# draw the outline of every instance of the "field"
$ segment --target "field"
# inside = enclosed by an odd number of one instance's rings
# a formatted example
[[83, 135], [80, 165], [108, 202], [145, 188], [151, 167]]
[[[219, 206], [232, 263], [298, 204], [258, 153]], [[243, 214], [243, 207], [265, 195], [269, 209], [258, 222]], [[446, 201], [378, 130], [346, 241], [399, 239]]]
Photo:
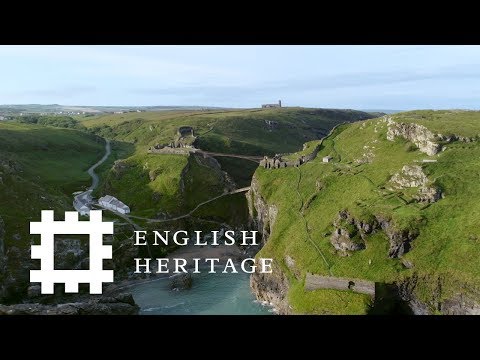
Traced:
[[0, 177], [0, 216], [4, 219], [6, 232], [5, 237], [5, 244], [22, 247], [28, 244], [28, 221], [40, 218], [40, 209], [72, 209], [72, 192], [81, 190], [89, 186], [91, 179], [85, 171], [103, 156], [104, 144], [103, 140], [95, 136], [72, 130], [11, 123], [0, 123]]

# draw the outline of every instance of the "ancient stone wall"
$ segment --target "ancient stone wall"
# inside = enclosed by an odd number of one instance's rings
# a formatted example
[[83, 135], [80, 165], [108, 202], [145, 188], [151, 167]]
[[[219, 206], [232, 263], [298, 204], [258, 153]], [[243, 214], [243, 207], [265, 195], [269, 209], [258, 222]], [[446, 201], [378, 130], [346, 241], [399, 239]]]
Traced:
[[370, 295], [375, 297], [375, 283], [372, 281], [358, 279], [348, 278], [343, 278], [328, 276], [323, 276], [307, 273], [305, 280], [305, 290], [328, 289], [350, 291]]

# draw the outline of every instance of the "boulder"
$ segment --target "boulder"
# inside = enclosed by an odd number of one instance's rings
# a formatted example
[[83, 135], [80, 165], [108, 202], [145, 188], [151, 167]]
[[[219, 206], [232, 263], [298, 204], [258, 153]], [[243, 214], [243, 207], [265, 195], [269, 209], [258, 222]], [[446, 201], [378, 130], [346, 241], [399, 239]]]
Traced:
[[425, 126], [412, 123], [399, 123], [395, 122], [389, 118], [388, 123], [387, 139], [393, 142], [396, 136], [402, 137], [416, 145], [420, 151], [430, 156], [433, 156], [442, 150], [442, 146], [435, 142], [437, 136], [427, 129]]
[[30, 285], [27, 290], [27, 296], [30, 298], [35, 298], [41, 295], [41, 286], [39, 285]]
[[172, 289], [176, 289], [183, 290], [190, 289], [192, 286], [193, 281], [190, 273], [183, 273], [172, 277], [170, 280], [170, 288]]
[[360, 250], [365, 249], [365, 243], [358, 238], [354, 238], [354, 234], [351, 234], [347, 229], [341, 228], [337, 228], [332, 234], [330, 240], [331, 244], [333, 245], [335, 249], [340, 251], [345, 256], [347, 251], [356, 251]]
[[428, 180], [426, 175], [424, 174], [421, 166], [415, 165], [406, 165], [402, 167], [402, 172], [394, 174], [390, 180], [395, 188], [399, 189], [415, 187], [421, 187], [425, 186]]
[[433, 203], [441, 199], [442, 195], [442, 193], [440, 189], [436, 187], [428, 187], [424, 186], [419, 189], [418, 194], [413, 197], [418, 201], [421, 202]]

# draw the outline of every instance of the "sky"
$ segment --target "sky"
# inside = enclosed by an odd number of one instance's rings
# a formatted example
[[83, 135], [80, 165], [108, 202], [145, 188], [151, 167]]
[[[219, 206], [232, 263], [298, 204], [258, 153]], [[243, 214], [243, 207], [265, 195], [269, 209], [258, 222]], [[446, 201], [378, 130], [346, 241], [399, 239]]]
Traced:
[[0, 104], [59, 104], [63, 105], [178, 106], [258, 107], [263, 103], [281, 102], [286, 106], [337, 108], [401, 110], [414, 109], [480, 109], [480, 46], [198, 46], [98, 46], [0, 46]]

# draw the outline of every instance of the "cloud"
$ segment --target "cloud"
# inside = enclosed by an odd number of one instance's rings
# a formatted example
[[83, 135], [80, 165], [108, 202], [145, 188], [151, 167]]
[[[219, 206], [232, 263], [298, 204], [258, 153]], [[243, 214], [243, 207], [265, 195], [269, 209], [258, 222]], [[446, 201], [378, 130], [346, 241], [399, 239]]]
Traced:
[[451, 67], [443, 68], [432, 71], [419, 72], [414, 70], [393, 72], [360, 72], [325, 75], [318, 75], [307, 78], [293, 78], [272, 82], [231, 85], [211, 85], [191, 84], [183, 86], [170, 86], [130, 89], [131, 94], [150, 96], [168, 95], [185, 96], [220, 97], [229, 96], [233, 93], [237, 96], [244, 96], [250, 94], [263, 94], [285, 92], [327, 91], [348, 88], [359, 88], [400, 84], [413, 83], [416, 88], [421, 82], [431, 80], [455, 80], [480, 78], [480, 68], [476, 65], [469, 65], [461, 68]]

